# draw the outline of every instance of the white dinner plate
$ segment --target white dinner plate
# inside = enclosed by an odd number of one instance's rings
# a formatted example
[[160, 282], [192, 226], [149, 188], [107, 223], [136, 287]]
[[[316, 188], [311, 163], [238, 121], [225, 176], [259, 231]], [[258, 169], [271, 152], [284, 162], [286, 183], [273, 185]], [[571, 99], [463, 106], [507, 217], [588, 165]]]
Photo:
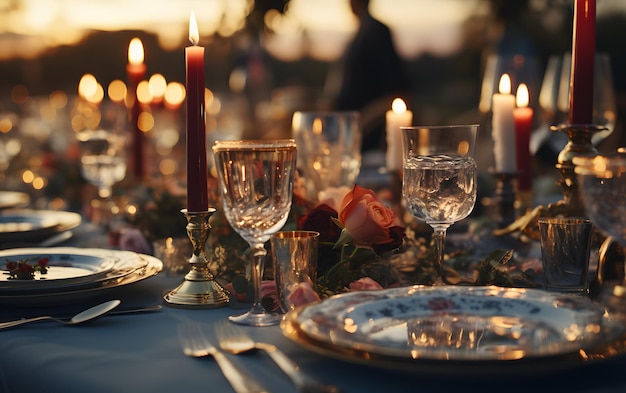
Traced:
[[402, 368], [446, 363], [459, 365], [529, 362], [539, 365], [538, 359], [571, 356], [580, 360], [580, 350], [591, 350], [614, 340], [625, 331], [623, 326], [598, 305], [587, 298], [556, 294], [534, 289], [489, 287], [449, 286], [426, 287], [414, 286], [376, 291], [353, 292], [337, 295], [315, 304], [305, 306], [289, 312], [281, 325], [284, 335], [309, 348], [326, 354], [376, 365], [384, 364]]
[[21, 243], [42, 241], [51, 236], [58, 233], [70, 230], [79, 226], [82, 220], [80, 214], [62, 211], [19, 209], [9, 209], [0, 212], [0, 248], [6, 248], [13, 247], [15, 243]]
[[[14, 307], [40, 307], [85, 302], [89, 300], [98, 299], [102, 297], [109, 296], [111, 292], [116, 291], [154, 276], [161, 272], [163, 268], [162, 261], [152, 256], [141, 254], [136, 254], [140, 261], [139, 263], [141, 267], [135, 269], [127, 270], [124, 274], [106, 279], [99, 280], [95, 286], [70, 286], [64, 289], [56, 288], [50, 292], [38, 291], [19, 294], [0, 294], [0, 305]], [[110, 273], [114, 274], [115, 270]]]
[[[27, 290], [36, 290], [54, 287], [59, 287], [93, 281], [113, 270], [120, 257], [111, 250], [97, 249], [85, 249], [69, 247], [55, 247], [51, 248], [19, 248], [0, 251], [0, 292], [8, 289]], [[31, 264], [36, 264], [40, 258], [47, 258], [47, 274], [36, 272], [32, 280], [12, 278], [7, 267], [7, 262], [27, 261]]]
[[0, 191], [0, 210], [4, 209], [22, 207], [27, 206], [30, 200], [28, 194], [20, 192], [10, 191]]

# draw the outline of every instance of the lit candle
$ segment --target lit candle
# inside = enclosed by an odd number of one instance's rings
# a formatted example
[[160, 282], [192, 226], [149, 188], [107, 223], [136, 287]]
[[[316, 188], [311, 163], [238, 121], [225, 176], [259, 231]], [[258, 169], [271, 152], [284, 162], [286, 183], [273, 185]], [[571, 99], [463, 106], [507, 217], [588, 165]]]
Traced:
[[403, 165], [402, 140], [402, 136], [400, 127], [406, 127], [411, 126], [413, 117], [412, 112], [408, 110], [404, 101], [400, 98], [395, 98], [392, 103], [392, 109], [386, 112], [386, 136], [387, 148], [386, 161], [388, 170], [393, 171], [402, 169]]
[[532, 189], [532, 174], [531, 172], [532, 160], [530, 152], [530, 138], [532, 130], [533, 110], [529, 106], [529, 94], [527, 86], [521, 83], [518, 88], [516, 98], [517, 108], [514, 109], [514, 115], [515, 127], [518, 180], [518, 190], [523, 191], [527, 191]]
[[596, 0], [575, 0], [573, 32], [572, 49], [572, 60], [570, 84], [569, 107], [569, 124], [592, 124], [593, 86], [595, 51]]
[[195, 14], [191, 11], [189, 27], [189, 39], [192, 45], [185, 48], [186, 66], [187, 112], [187, 211], [196, 212], [208, 210], [208, 175], [206, 151], [205, 105], [204, 48], [198, 45], [199, 35]]
[[511, 83], [510, 78], [507, 74], [503, 74], [499, 83], [499, 93], [495, 93], [492, 98], [492, 138], [494, 143], [495, 171], [498, 173], [507, 173], [511, 174], [517, 172], [516, 150], [515, 143], [515, 127], [513, 115], [513, 111], [515, 107], [515, 98], [511, 93]]
[[139, 38], [133, 38], [129, 44], [128, 53], [127, 76], [129, 85], [127, 91], [128, 99], [127, 103], [129, 110], [129, 120], [133, 128], [132, 149], [133, 149], [132, 160], [132, 170], [134, 175], [137, 180], [142, 180], [144, 171], [144, 156], [143, 152], [144, 138], [143, 132], [140, 130], [138, 122], [141, 108], [137, 98], [137, 86], [144, 78], [146, 71], [146, 66], [144, 63], [144, 51], [142, 43]]

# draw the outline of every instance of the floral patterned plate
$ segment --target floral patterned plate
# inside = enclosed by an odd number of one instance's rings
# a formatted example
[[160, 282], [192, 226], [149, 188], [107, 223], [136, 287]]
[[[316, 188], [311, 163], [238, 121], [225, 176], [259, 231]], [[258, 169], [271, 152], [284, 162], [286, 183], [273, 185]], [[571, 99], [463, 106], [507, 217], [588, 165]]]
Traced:
[[389, 363], [418, 364], [423, 361], [472, 363], [514, 361], [570, 355], [578, 357], [581, 350], [590, 350], [616, 339], [624, 330], [622, 325], [616, 321], [600, 306], [587, 298], [556, 294], [534, 289], [489, 287], [445, 286], [431, 287], [413, 286], [376, 291], [354, 292], [334, 296], [323, 301], [294, 310], [287, 314], [281, 326], [286, 336], [310, 348], [352, 360], [378, 360]]

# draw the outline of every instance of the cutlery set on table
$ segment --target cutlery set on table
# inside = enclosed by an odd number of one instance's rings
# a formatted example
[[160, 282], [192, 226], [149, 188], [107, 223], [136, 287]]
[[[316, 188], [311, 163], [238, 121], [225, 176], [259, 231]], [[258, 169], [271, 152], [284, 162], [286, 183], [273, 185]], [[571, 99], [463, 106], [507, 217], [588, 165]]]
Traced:
[[[269, 392], [255, 378], [238, 365], [232, 362], [226, 353], [236, 355], [258, 350], [265, 352], [275, 363], [291, 380], [298, 392], [307, 393], [339, 393], [340, 389], [333, 385], [325, 384], [304, 373], [289, 357], [272, 344], [254, 341], [242, 328], [227, 321], [218, 321], [212, 327], [192, 322], [182, 323], [178, 326], [178, 333], [185, 355], [192, 357], [199, 357], [212, 356], [218, 364], [233, 388], [238, 393], [252, 393]], [[206, 332], [214, 330], [220, 350], [216, 347], [208, 337]]]

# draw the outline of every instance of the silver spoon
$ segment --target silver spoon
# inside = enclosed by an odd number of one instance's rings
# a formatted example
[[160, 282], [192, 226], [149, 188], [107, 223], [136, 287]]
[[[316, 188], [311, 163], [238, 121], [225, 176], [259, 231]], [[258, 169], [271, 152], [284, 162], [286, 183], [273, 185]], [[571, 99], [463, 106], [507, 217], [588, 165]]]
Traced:
[[93, 320], [102, 316], [116, 307], [120, 304], [120, 300], [112, 300], [92, 307], [77, 314], [70, 319], [61, 319], [50, 316], [43, 316], [18, 320], [4, 323], [0, 323], [0, 329], [9, 328], [32, 322], [47, 320], [52, 320], [67, 325], [78, 325]]

